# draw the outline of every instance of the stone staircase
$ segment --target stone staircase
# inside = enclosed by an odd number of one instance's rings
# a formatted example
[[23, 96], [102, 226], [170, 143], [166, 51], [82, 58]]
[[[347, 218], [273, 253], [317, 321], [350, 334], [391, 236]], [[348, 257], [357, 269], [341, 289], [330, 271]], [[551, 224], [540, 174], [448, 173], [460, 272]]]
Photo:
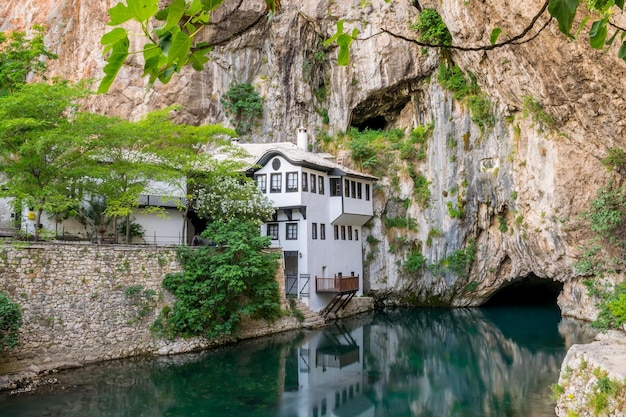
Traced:
[[324, 318], [319, 314], [311, 309], [303, 302], [299, 299], [296, 299], [295, 306], [299, 311], [303, 313], [304, 317], [302, 324], [304, 328], [320, 328], [326, 326], [326, 322]]

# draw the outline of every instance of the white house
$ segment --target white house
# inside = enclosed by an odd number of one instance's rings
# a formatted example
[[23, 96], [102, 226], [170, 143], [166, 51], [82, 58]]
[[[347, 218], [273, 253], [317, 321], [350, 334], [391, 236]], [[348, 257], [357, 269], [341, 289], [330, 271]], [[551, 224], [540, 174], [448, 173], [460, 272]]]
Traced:
[[[307, 132], [301, 127], [298, 131], [298, 145], [291, 143], [239, 144], [250, 154], [248, 174], [254, 178], [259, 188], [274, 204], [277, 210], [273, 219], [262, 226], [261, 233], [271, 236], [273, 245], [281, 247], [284, 255], [287, 294], [295, 295], [316, 311], [324, 309], [339, 295], [351, 296], [362, 294], [363, 259], [361, 227], [373, 216], [373, 186], [375, 177], [345, 167], [334, 162], [331, 155], [307, 152]], [[337, 299], [339, 309], [343, 301]]]

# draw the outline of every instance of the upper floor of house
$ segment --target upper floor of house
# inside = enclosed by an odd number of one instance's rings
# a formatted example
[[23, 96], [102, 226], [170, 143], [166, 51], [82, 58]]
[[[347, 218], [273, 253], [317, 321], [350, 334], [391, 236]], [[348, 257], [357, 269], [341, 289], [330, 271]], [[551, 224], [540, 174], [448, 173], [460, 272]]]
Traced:
[[299, 145], [288, 142], [260, 144], [239, 144], [249, 155], [249, 163], [248, 174], [254, 178], [258, 187], [274, 204], [277, 209], [298, 209], [309, 214], [315, 213], [324, 217], [329, 223], [363, 225], [373, 214], [373, 187], [376, 177], [350, 169], [335, 162], [331, 155], [306, 152], [301, 139], [302, 132], [299, 132]]

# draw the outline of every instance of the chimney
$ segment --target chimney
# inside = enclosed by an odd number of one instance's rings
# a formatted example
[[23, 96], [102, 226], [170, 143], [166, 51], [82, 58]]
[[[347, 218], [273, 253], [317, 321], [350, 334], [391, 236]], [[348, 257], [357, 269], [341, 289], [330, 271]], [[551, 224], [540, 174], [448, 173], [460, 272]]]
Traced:
[[297, 147], [305, 151], [308, 151], [308, 137], [306, 128], [302, 126], [300, 126], [297, 130]]

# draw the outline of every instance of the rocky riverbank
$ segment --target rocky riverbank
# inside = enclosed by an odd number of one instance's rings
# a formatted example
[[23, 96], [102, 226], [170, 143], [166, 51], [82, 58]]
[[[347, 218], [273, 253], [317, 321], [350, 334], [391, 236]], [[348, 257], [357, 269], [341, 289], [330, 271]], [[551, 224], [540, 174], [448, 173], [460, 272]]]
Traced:
[[605, 334], [600, 334], [597, 340], [589, 344], [575, 345], [570, 348], [562, 365], [558, 384], [553, 386], [553, 392], [557, 399], [556, 413], [558, 417], [582, 417], [595, 416], [618, 417], [626, 415], [626, 332], [611, 331]]

